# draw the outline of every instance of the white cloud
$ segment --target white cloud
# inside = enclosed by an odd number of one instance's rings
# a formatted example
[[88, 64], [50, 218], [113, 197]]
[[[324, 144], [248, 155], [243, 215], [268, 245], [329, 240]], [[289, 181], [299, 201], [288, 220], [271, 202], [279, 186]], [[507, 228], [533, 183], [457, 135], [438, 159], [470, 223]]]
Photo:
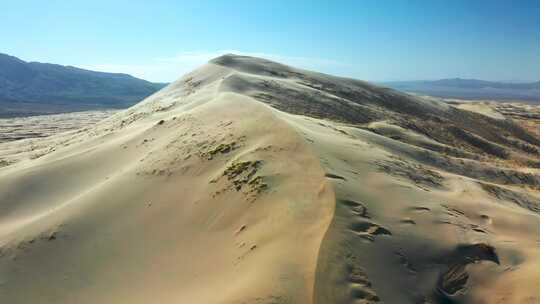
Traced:
[[157, 82], [170, 82], [175, 80], [212, 59], [228, 53], [265, 58], [271, 60], [301, 68], [320, 70], [324, 70], [328, 68], [333, 68], [346, 67], [347, 65], [341, 62], [329, 59], [287, 56], [257, 52], [246, 52], [234, 50], [221, 50], [217, 51], [183, 52], [171, 57], [154, 58], [148, 62], [139, 64], [111, 64], [107, 63], [81, 66], [82, 68], [99, 71], [131, 74], [133, 76]]

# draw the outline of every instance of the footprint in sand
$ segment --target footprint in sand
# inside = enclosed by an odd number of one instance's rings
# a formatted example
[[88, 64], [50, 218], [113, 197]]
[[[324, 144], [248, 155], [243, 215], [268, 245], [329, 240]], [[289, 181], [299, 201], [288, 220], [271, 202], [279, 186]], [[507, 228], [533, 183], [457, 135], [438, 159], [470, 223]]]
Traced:
[[407, 218], [403, 218], [405, 219], [400, 220], [400, 223], [407, 225], [416, 225], [416, 223], [413, 219]]
[[366, 207], [362, 204], [358, 202], [350, 200], [342, 200], [341, 203], [348, 207], [353, 215], [365, 218], [370, 218]]
[[235, 235], [237, 235], [244, 231], [247, 227], [246, 225], [242, 225], [235, 233]]
[[400, 264], [411, 274], [415, 274], [418, 272], [417, 271], [409, 259], [401, 249], [399, 250], [394, 252], [394, 253], [398, 259]]
[[483, 214], [481, 215], [480, 216], [480, 217], [484, 223], [484, 224], [491, 225], [493, 221], [491, 217], [487, 215]]
[[356, 302], [353, 303], [376, 303], [380, 301], [380, 298], [372, 288], [372, 285], [366, 273], [361, 267], [357, 265], [355, 256], [351, 255], [347, 257], [347, 279], [349, 283], [349, 289], [351, 298]]
[[412, 206], [414, 207], [410, 207], [409, 210], [415, 212], [430, 212], [431, 210], [430, 208], [423, 206]]
[[325, 177], [329, 178], [334, 179], [346, 180], [347, 179], [343, 177], [335, 174], [329, 173], [327, 173], [326, 172]]
[[370, 241], [374, 241], [375, 236], [386, 235], [392, 235], [391, 231], [377, 224], [367, 221], [355, 221], [350, 226], [351, 230], [357, 235]]
[[374, 241], [374, 236], [381, 235], [392, 235], [392, 233], [387, 229], [367, 219], [371, 218], [366, 207], [362, 204], [358, 202], [351, 200], [341, 200], [340, 203], [346, 206], [354, 217], [352, 222], [350, 225], [350, 229], [357, 235], [366, 239], [370, 241]]

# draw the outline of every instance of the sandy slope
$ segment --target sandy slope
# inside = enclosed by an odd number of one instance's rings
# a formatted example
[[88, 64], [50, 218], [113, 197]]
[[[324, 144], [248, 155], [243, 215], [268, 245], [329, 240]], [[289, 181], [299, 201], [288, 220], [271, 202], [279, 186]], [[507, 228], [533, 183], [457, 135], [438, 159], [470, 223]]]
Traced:
[[[503, 141], [489, 141], [495, 127], [508, 128], [508, 137], [531, 146], [536, 142], [512, 126], [496, 124], [464, 137], [444, 137], [442, 131], [419, 133], [436, 116], [472, 133], [476, 125], [466, 114], [437, 102], [374, 87], [366, 83], [298, 70], [260, 59], [225, 55], [189, 74], [139, 104], [92, 127], [75, 132], [57, 135], [32, 144], [41, 152], [35, 157], [28, 141], [0, 146], [0, 156], [15, 163], [0, 170], [0, 303], [450, 303], [540, 303], [540, 292], [533, 287], [540, 282], [540, 216], [535, 169], [516, 166], [537, 157]], [[489, 153], [495, 146], [510, 152], [505, 159]], [[414, 129], [403, 123], [419, 116]]]

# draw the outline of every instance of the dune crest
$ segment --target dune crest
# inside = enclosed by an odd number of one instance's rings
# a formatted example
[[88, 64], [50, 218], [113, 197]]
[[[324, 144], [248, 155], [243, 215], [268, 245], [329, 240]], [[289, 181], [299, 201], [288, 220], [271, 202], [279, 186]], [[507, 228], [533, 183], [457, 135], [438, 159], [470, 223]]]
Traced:
[[436, 303], [516, 303], [540, 301], [540, 292], [531, 287], [540, 281], [540, 238], [539, 176], [535, 166], [540, 160], [540, 138], [509, 120], [470, 112], [438, 101], [409, 95], [360, 81], [300, 70], [267, 60], [229, 54], [213, 60], [127, 110], [118, 113], [92, 127], [40, 139], [0, 144], [0, 158], [10, 160], [0, 171], [0, 302], [12, 303]]

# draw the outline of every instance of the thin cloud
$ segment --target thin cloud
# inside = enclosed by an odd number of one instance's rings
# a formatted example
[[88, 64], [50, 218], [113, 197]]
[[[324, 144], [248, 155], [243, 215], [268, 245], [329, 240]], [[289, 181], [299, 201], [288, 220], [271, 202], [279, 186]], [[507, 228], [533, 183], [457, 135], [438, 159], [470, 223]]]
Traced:
[[286, 64], [301, 68], [320, 70], [324, 70], [328, 68], [332, 68], [347, 67], [348, 65], [338, 61], [330, 59], [288, 56], [258, 52], [246, 52], [235, 50], [220, 50], [217, 51], [182, 52], [174, 56], [154, 58], [150, 62], [142, 64], [107, 64], [109, 63], [82, 66], [83, 68], [100, 71], [130, 74], [136, 77], [158, 82], [171, 82], [212, 59], [222, 55], [231, 53], [241, 55], [258, 57], [280, 62]]
[[158, 60], [167, 62], [188, 63], [195, 63], [205, 62], [213, 58], [226, 54], [233, 54], [263, 58], [288, 64], [294, 64], [304, 66], [325, 66], [323, 65], [344, 67], [348, 65], [335, 60], [320, 58], [299, 57], [265, 53], [259, 52], [246, 52], [235, 50], [220, 50], [222, 51], [208, 52], [184, 52], [172, 57], [164, 58], [159, 58]]

